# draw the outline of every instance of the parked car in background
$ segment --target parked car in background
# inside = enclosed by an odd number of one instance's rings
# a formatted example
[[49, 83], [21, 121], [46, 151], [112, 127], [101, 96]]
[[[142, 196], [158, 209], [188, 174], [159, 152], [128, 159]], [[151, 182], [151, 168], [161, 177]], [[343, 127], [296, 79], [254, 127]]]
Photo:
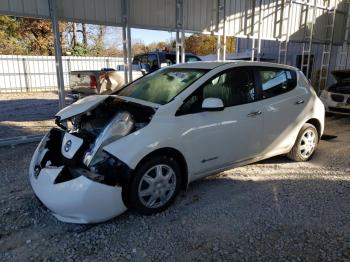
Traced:
[[[110, 68], [104, 68], [100, 70], [71, 71], [69, 78], [69, 90], [68, 96], [72, 97], [75, 100], [89, 95], [98, 94], [109, 94], [117, 91], [125, 84], [124, 79], [124, 66], [119, 65], [116, 69]], [[159, 69], [176, 63], [176, 57], [175, 53], [167, 52], [157, 51], [136, 55], [133, 60], [132, 65], [132, 74], [133, 80], [135, 80], [146, 74], [153, 72]], [[202, 60], [198, 57], [190, 54], [185, 54], [185, 62], [197, 62]]]
[[[104, 69], [97, 70], [71, 71], [69, 77], [69, 88], [70, 90], [67, 95], [75, 101], [83, 97], [91, 95], [104, 94], [109, 94], [113, 92], [117, 91], [125, 84], [124, 77], [124, 72], [120, 70], [117, 70], [109, 68], [108, 69], [102, 68]], [[136, 79], [143, 75], [140, 70], [133, 70], [133, 78]]]
[[283, 154], [296, 161], [307, 161], [313, 155], [324, 129], [324, 106], [303, 74], [294, 67], [269, 63], [240, 61], [236, 62], [200, 62], [176, 65], [160, 69], [129, 84], [114, 94], [86, 97], [56, 113], [56, 122], [59, 127], [51, 130], [42, 140], [34, 153], [29, 169], [30, 183], [36, 195], [53, 213], [60, 221], [80, 223], [102, 222], [120, 214], [130, 208], [142, 214], [153, 214], [166, 209], [174, 200], [181, 189], [186, 189], [189, 183], [200, 178], [235, 167]]
[[336, 83], [323, 90], [320, 97], [325, 105], [326, 111], [328, 113], [343, 114], [350, 115], [350, 70], [340, 70], [331, 72], [337, 81]]
[[[171, 65], [176, 64], [176, 54], [173, 52], [165, 52], [158, 51], [154, 52], [151, 52], [143, 54], [136, 55], [133, 60], [133, 66], [139, 65], [141, 64], [142, 69], [145, 69], [146, 73], [153, 72], [163, 67]], [[201, 58], [192, 54], [185, 53], [185, 61], [186, 63], [197, 62], [201, 61]]]

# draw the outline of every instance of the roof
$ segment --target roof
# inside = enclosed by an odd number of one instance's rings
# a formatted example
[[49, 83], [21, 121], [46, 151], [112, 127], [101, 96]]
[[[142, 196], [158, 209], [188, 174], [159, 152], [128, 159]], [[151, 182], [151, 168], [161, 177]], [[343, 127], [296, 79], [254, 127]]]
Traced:
[[[262, 1], [263, 7], [261, 12], [253, 12], [258, 5], [255, 1], [239, 0], [222, 1], [216, 0], [186, 0], [180, 1], [168, 0], [73, 0], [55, 0], [57, 8], [57, 15], [60, 20], [82, 23], [100, 24], [114, 26], [123, 26], [123, 3], [127, 3], [130, 27], [170, 31], [175, 31], [177, 27], [176, 18], [177, 12], [181, 22], [182, 28], [188, 33], [193, 32], [213, 34], [219, 29], [222, 36], [224, 27], [226, 36], [249, 37], [257, 37], [258, 23], [254, 23], [254, 28], [251, 28], [252, 21], [259, 21], [259, 15], [263, 18], [260, 25], [262, 39], [276, 40], [282, 37], [288, 27], [289, 33], [292, 41], [304, 41], [304, 29], [300, 27], [300, 8], [293, 8], [288, 16], [292, 18], [289, 23], [276, 20], [282, 15], [286, 15], [288, 1], [267, 0]], [[44, 18], [49, 18], [49, 0], [0, 0], [0, 14], [7, 15], [22, 16]], [[346, 1], [323, 1], [318, 0], [325, 9], [327, 2], [329, 8], [337, 8], [335, 23], [334, 38], [333, 43], [343, 43], [345, 34], [347, 6]], [[324, 29], [329, 23], [328, 19], [322, 19], [325, 12], [317, 8], [314, 38], [325, 42]], [[219, 12], [218, 5], [222, 7], [225, 12]], [[225, 13], [228, 19], [223, 19], [223, 13]], [[222, 25], [225, 20], [225, 26]]]
[[235, 60], [233, 61], [205, 61], [186, 63], [174, 65], [171, 67], [182, 68], [205, 69], [207, 69], [211, 70], [217, 67], [222, 66], [228, 64], [232, 64], [238, 66], [260, 66], [273, 67], [289, 69], [293, 70], [297, 70], [297, 68], [287, 65], [275, 63], [266, 62], [252, 61]]

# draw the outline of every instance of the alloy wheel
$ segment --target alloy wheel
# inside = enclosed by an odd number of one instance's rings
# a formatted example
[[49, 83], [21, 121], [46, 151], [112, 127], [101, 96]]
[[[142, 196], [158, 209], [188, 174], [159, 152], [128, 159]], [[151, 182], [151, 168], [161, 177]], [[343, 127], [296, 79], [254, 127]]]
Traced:
[[144, 206], [148, 208], [157, 208], [162, 206], [166, 204], [173, 195], [175, 191], [176, 187], [176, 176], [174, 171], [169, 165], [160, 164], [150, 168], [142, 177], [139, 183], [138, 190], [138, 195], [139, 199]]
[[315, 132], [311, 129], [307, 129], [303, 134], [300, 141], [300, 145], [299, 150], [300, 148], [300, 153], [304, 158], [308, 158], [313, 152], [316, 146], [316, 136]]

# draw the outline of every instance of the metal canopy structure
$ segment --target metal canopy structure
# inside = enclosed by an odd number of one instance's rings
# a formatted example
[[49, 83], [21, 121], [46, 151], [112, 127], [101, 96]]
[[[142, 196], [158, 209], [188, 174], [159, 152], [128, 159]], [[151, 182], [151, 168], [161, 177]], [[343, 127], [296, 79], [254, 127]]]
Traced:
[[[334, 42], [339, 44], [343, 43], [347, 10], [347, 1], [327, 0], [248, 0], [244, 1], [240, 0], [55, 0], [57, 9], [57, 16], [59, 20], [71, 21], [122, 27], [124, 23], [125, 10], [123, 6], [124, 1], [128, 7], [128, 23], [131, 28], [141, 28], [158, 30], [175, 31], [179, 28], [179, 19], [181, 19], [181, 29], [187, 32], [207, 33], [214, 34], [219, 30], [222, 36], [224, 29], [226, 36], [247, 37], [253, 37], [258, 38], [259, 30], [262, 39], [276, 40], [280, 38], [288, 27], [291, 41], [304, 41], [304, 35], [303, 10], [305, 6], [315, 6], [315, 26], [314, 39], [319, 42], [323, 42], [323, 25], [328, 24], [324, 11], [336, 8], [337, 13], [335, 21], [336, 31], [334, 37]], [[49, 0], [1, 0], [0, 5], [0, 14], [19, 16], [43, 18], [50, 19]], [[289, 2], [293, 2], [290, 12], [286, 12]], [[289, 17], [291, 23], [287, 26], [283, 21]], [[306, 18], [309, 23], [312, 19], [312, 11]]]
[[[64, 93], [58, 25], [58, 20], [88, 23], [123, 27], [124, 70], [126, 83], [132, 80], [131, 63], [131, 42], [130, 27], [172, 31], [176, 31], [176, 40], [177, 62], [184, 61], [184, 32], [196, 32], [200, 33], [218, 35], [217, 58], [225, 60], [226, 56], [226, 37], [222, 41], [220, 36], [233, 36], [253, 39], [251, 50], [252, 58], [260, 59], [261, 39], [280, 41], [279, 62], [285, 62], [288, 50], [288, 43], [292, 41], [303, 43], [303, 60], [307, 57], [307, 62], [303, 65], [309, 70], [309, 60], [313, 43], [319, 43], [324, 44], [322, 68], [328, 70], [330, 51], [333, 45], [342, 45], [344, 53], [348, 54], [349, 32], [349, 0], [248, 0], [244, 1], [240, 0], [0, 0], [0, 14], [36, 18], [51, 19], [55, 35], [55, 49], [57, 76], [57, 82], [60, 92], [60, 106], [64, 106]], [[328, 71], [321, 76], [323, 82], [327, 79]]]

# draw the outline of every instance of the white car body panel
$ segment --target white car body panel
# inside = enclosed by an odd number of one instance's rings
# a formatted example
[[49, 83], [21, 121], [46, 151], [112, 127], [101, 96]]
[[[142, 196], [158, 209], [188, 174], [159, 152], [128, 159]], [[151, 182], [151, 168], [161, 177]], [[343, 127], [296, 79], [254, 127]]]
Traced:
[[108, 95], [101, 95], [97, 96], [88, 96], [81, 99], [74, 103], [69, 106], [66, 107], [61, 110], [54, 116], [59, 117], [60, 117], [60, 120], [64, 120], [69, 118], [80, 114], [93, 109], [106, 99], [108, 98]]
[[[118, 187], [107, 186], [90, 180], [83, 176], [81, 176], [73, 180], [53, 185], [56, 178], [62, 168], [53, 169], [51, 168], [44, 168], [41, 171], [37, 179], [32, 176], [30, 180], [32, 188], [37, 196], [53, 213], [58, 219], [64, 222], [77, 223], [92, 223], [105, 221], [122, 213], [127, 210], [122, 200], [121, 193], [122, 189]], [[97, 212], [94, 210], [100, 210]]]
[[[263, 106], [264, 126], [263, 155], [272, 155], [283, 154], [289, 152], [303, 124], [314, 117], [312, 110], [312, 108], [315, 102], [310, 94], [311, 90], [308, 86], [307, 82], [300, 79], [301, 75], [302, 74], [298, 73], [298, 84], [294, 89], [286, 93], [266, 99], [262, 100]], [[322, 113], [322, 108], [320, 113]]]
[[95, 182], [83, 176], [80, 176], [72, 180], [58, 184], [54, 184], [57, 175], [62, 171], [63, 167], [52, 168], [52, 167], [43, 168], [36, 177], [34, 173], [34, 167], [42, 158], [44, 154], [40, 154], [40, 147], [42, 147], [47, 137], [45, 136], [34, 153], [29, 170], [30, 183], [35, 194], [53, 213], [56, 218], [63, 222], [76, 223], [93, 223], [105, 221], [128, 210], [122, 200], [121, 191], [121, 187], [116, 186], [114, 187]]
[[65, 133], [65, 134], [62, 141], [61, 151], [62, 155], [69, 159], [72, 159], [76, 153], [83, 143], [83, 139], [82, 139], [70, 134], [71, 133]]
[[[187, 64], [175, 65], [174, 68], [199, 68], [211, 70], [166, 104], [161, 105], [128, 97], [113, 96], [125, 101], [153, 108], [155, 112], [148, 124], [140, 129], [103, 146], [103, 151], [119, 160], [133, 171], [143, 158], [159, 149], [170, 148], [179, 152], [185, 160], [187, 165], [187, 181], [190, 182], [213, 173], [273, 156], [289, 152], [295, 141], [301, 127], [309, 120], [315, 119], [320, 123], [319, 132], [321, 137], [324, 127], [324, 106], [310, 87], [305, 77], [296, 69], [292, 67], [267, 63], [247, 62], [233, 62], [229, 63], [219, 62], [203, 62]], [[53, 168], [49, 166], [42, 168], [39, 174], [35, 174], [35, 167], [41, 160], [45, 154], [45, 137], [34, 153], [29, 172], [31, 184], [35, 193], [54, 214], [60, 220], [68, 222], [87, 223], [104, 221], [125, 211], [126, 206], [122, 198], [122, 187], [103, 184], [94, 181], [82, 175], [69, 181], [57, 184], [53, 184], [62, 167]], [[297, 86], [287, 93], [245, 104], [228, 107], [221, 111], [207, 111], [190, 114], [176, 115], [184, 100], [208, 80], [224, 70], [240, 66], [264, 66], [291, 69], [297, 72], [298, 79]], [[89, 96], [60, 111], [57, 115], [62, 119], [67, 119], [93, 109], [110, 96]], [[73, 143], [75, 148], [71, 155], [64, 151], [64, 145], [70, 139], [75, 139], [67, 132], [64, 136], [61, 152], [66, 158], [71, 159], [80, 147], [78, 140]]]

